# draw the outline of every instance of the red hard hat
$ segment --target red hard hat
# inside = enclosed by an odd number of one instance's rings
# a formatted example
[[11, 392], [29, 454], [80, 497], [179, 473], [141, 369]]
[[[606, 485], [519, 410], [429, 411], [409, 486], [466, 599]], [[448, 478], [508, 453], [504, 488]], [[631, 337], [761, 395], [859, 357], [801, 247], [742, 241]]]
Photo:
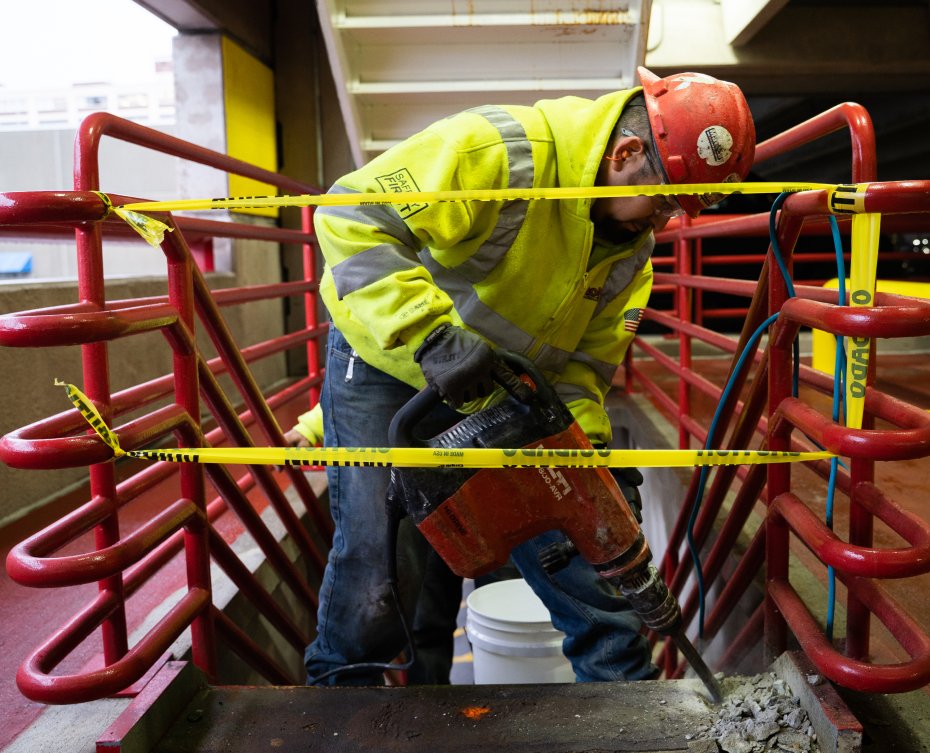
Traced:
[[[686, 72], [660, 78], [644, 67], [638, 67], [638, 73], [641, 81], [653, 137], [669, 183], [709, 183], [740, 182], [746, 177], [753, 162], [755, 145], [755, 129], [748, 105], [742, 92], [736, 85], [700, 73]], [[681, 195], [676, 197], [682, 208], [692, 217], [721, 199], [721, 194]]]

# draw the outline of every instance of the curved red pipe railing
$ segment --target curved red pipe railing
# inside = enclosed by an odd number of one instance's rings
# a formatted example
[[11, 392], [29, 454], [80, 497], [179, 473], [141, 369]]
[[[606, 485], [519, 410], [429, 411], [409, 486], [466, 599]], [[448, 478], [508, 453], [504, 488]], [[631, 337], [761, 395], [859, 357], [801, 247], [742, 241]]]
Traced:
[[884, 665], [848, 657], [836, 650], [825, 636], [822, 629], [791, 585], [783, 579], [769, 580], [768, 589], [772, 599], [788, 620], [804, 651], [822, 673], [838, 684], [864, 692], [886, 693], [911, 691], [925, 686], [930, 680], [930, 640], [916, 622], [909, 617], [904, 609], [890, 600], [876, 584], [868, 580], [843, 579], [850, 592], [858, 596], [883, 623], [913, 658], [908, 662]]
[[[918, 517], [903, 510], [886, 498], [871, 484], [863, 485], [870, 489], [868, 511], [885, 523], [912, 546], [899, 548], [883, 548], [854, 546], [845, 542], [830, 529], [795, 494], [785, 493], [776, 498], [770, 506], [771, 513], [782, 516], [795, 534], [824, 564], [846, 573], [863, 577], [896, 578], [912, 577], [930, 571], [930, 526]], [[863, 502], [863, 490], [859, 489], [859, 502]]]
[[[78, 346], [83, 354], [84, 390], [110, 425], [114, 416], [141, 409], [173, 393], [174, 404], [148, 412], [116, 429], [122, 446], [128, 450], [173, 433], [181, 447], [204, 444], [199, 424], [201, 383], [220, 427], [208, 436], [253, 444], [242, 420], [258, 425], [267, 436], [280, 445], [280, 431], [247, 366], [248, 362], [306, 344], [311, 374], [283, 392], [292, 397], [298, 388], [317, 392], [321, 378], [315, 349], [328, 328], [316, 325], [312, 214], [305, 210], [300, 231], [189, 218], [170, 220], [176, 229], [162, 244], [168, 266], [168, 295], [107, 303], [103, 281], [102, 236], [133, 237], [124, 221], [108, 214], [108, 205], [99, 194], [98, 149], [104, 135], [269, 183], [289, 192], [318, 193], [318, 189], [102, 112], [84, 120], [75, 143], [75, 192], [27, 192], [0, 194], [0, 226], [3, 232], [58, 237], [73, 231], [78, 248], [78, 301], [74, 304], [0, 317], [0, 345], [17, 347]], [[267, 469], [259, 466], [237, 481], [221, 468], [210, 468], [211, 481], [221, 496], [207, 505], [204, 495], [204, 469], [192, 464], [150, 466], [117, 486], [109, 449], [93, 435], [65, 436], [88, 428], [76, 411], [67, 411], [6, 435], [0, 442], [0, 458], [10, 465], [27, 468], [89, 466], [91, 502], [11, 550], [7, 565], [13, 579], [32, 586], [47, 587], [97, 582], [100, 595], [32, 654], [17, 674], [19, 687], [28, 697], [48, 703], [69, 703], [107, 696], [139, 679], [186, 627], [191, 627], [193, 660], [209, 676], [215, 675], [215, 630], [236, 649], [255, 654], [242, 657], [277, 681], [293, 682], [264, 652], [210, 606], [209, 543], [211, 535], [220, 564], [298, 651], [308, 640], [209, 526], [224, 509], [234, 509], [274, 567], [304, 605], [314, 609], [317, 596], [245, 497], [246, 490], [260, 486], [281, 520], [319, 571], [324, 561]], [[249, 238], [303, 245], [306, 280], [211, 293], [205, 285], [182, 235]], [[234, 343], [218, 307], [303, 294], [311, 308], [307, 329], [243, 348]], [[161, 330], [174, 355], [173, 373], [111, 396], [107, 344], [114, 339]], [[184, 550], [189, 589], [178, 604], [132, 647], [128, 645], [124, 602], [178, 552]], [[180, 477], [180, 496], [127, 535], [121, 532], [117, 512], [140, 492], [151, 488], [174, 470]], [[53, 676], [62, 659], [98, 629], [103, 640], [105, 670]], [[220, 372], [233, 377], [249, 407], [241, 420], [215, 380]], [[327, 524], [303, 475], [291, 468], [294, 486], [325, 535]], [[220, 355], [208, 362], [199, 356], [193, 335], [196, 315], [209, 332]], [[93, 531], [94, 551], [58, 557], [55, 553], [81, 534]], [[125, 203], [133, 198], [111, 195], [112, 203]]]
[[81, 703], [90, 699], [111, 696], [141, 678], [171, 646], [196, 617], [211, 608], [210, 592], [200, 589], [192, 589], [134, 646], [126, 651], [123, 656], [99, 670], [83, 671], [79, 673], [58, 675], [51, 674], [64, 658], [99, 627], [105, 618], [117, 608], [117, 599], [112, 593], [102, 592], [97, 599], [46, 642], [23, 664], [17, 674], [17, 683], [21, 689], [27, 688], [31, 699], [42, 703], [55, 704]]
[[83, 120], [76, 136], [75, 147], [75, 191], [99, 191], [99, 148], [104, 135], [149, 149], [215, 168], [222, 171], [254, 179], [293, 193], [320, 194], [320, 188], [194, 144], [105, 112], [98, 112], [88, 116]]
[[851, 182], [860, 183], [875, 180], [877, 176], [877, 164], [875, 134], [867, 109], [856, 103], [846, 101], [786, 131], [756, 145], [754, 164], [758, 164], [781, 154], [789, 152], [823, 137], [844, 129], [849, 132], [852, 150], [851, 161]]
[[[801, 325], [850, 336], [874, 338], [919, 336], [930, 333], [930, 302], [877, 293], [873, 309], [837, 307], [835, 291], [796, 284], [797, 297], [789, 299], [781, 276], [769, 274], [767, 261], [758, 282], [694, 276], [692, 267], [677, 265], [674, 272], [656, 271], [656, 286], [678, 291], [673, 313], [647, 311], [645, 319], [660, 322], [683, 339], [679, 363], [638, 339], [636, 347], [679, 376], [679, 383], [692, 385], [713, 398], [721, 392], [693, 372], [688, 356], [692, 336], [727, 352], [742, 351], [742, 343], [724, 342], [695, 323], [692, 305], [682, 290], [694, 291], [700, 313], [702, 290], [754, 298], [748, 314], [736, 305], [728, 315], [744, 315], [743, 338], [771, 313], [780, 312], [780, 320], [771, 332], [766, 356], [753, 358], [759, 368], [742, 402], [734, 395], [716, 436], [719, 448], [749, 447], [754, 434], [764, 433], [769, 449], [813, 449], [810, 441], [795, 439], [791, 429], [850, 459], [850, 472], [838, 471], [837, 488], [851, 496], [850, 541], [843, 542], [792, 492], [789, 466], [742, 472], [727, 468], [715, 471], [693, 531], [697, 547], [711, 546], [704, 558], [705, 577], [718, 577], [754, 507], [757, 493], [765, 492], [771, 500], [766, 522], [711, 607], [703, 639], [712, 640], [749, 586], [764, 561], [769, 577], [770, 600], [755, 613], [754, 621], [764, 620], [766, 657], [772, 658], [786, 646], [787, 628], [796, 634], [807, 651], [819, 654], [818, 665], [828, 678], [853, 688], [891, 692], [906, 691], [927, 681], [928, 640], [925, 632], [902, 612], [869, 577], [910, 577], [930, 569], [930, 525], [918, 515], [908, 513], [873, 484], [873, 462], [930, 455], [930, 423], [926, 413], [868, 387], [864, 428], [847, 431], [791, 395], [791, 342]], [[930, 181], [874, 182], [876, 166], [874, 134], [867, 112], [857, 104], [845, 103], [757, 146], [758, 163], [845, 128], [852, 142], [851, 184], [866, 184], [862, 198], [864, 211], [881, 212], [883, 232], [924, 231], [930, 224]], [[811, 617], [786, 595], [789, 534], [794, 535], [849, 583], [847, 655], [832, 650]], [[667, 228], [656, 240], [673, 243], [676, 260], [705, 238], [733, 238], [768, 235], [768, 213], [743, 217], [707, 217]], [[790, 271], [795, 243], [802, 234], [827, 235], [828, 192], [812, 191], [791, 195], [782, 207], [777, 229], [779, 244]], [[695, 472], [661, 569], [675, 594], [683, 591], [691, 569], [690, 556], [679, 556], [697, 484]], [[694, 438], [703, 444], [706, 431], [687, 411], [680, 393], [677, 402], [641, 368], [631, 362], [627, 367], [655, 400], [677, 417], [683, 447]], [[862, 658], [868, 651], [869, 614], [876, 614], [913, 659], [900, 665], [871, 665]], [[876, 516], [904, 538], [905, 545], [881, 549], [871, 543], [871, 521]], [[745, 478], [713, 542], [708, 542], [731, 483], [738, 474]], [[801, 382], [829, 395], [833, 380], [802, 365]], [[682, 671], [669, 644], [660, 660], [671, 675]], [[687, 624], [698, 608], [695, 586], [681, 608]], [[748, 638], [745, 629], [734, 643], [747, 649], [758, 640], [758, 627]], [[748, 256], [730, 253], [731, 259], [710, 257], [715, 264], [742, 262]], [[826, 481], [830, 465], [825, 461], [811, 466]], [[823, 260], [833, 256], [819, 251], [811, 256]], [[698, 244], [695, 265], [705, 258]], [[840, 228], [848, 228], [848, 217], [839, 217]], [[878, 418], [892, 426], [875, 429]], [[735, 429], [725, 424], [739, 415]], [[823, 647], [833, 652], [824, 660]]]

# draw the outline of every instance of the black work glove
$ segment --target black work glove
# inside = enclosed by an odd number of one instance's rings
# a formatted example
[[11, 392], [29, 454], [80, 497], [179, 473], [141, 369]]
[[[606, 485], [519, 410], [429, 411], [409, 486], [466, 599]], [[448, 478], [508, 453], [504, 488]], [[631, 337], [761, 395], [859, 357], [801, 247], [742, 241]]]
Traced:
[[428, 384], [454, 409], [475, 399], [489, 395], [499, 383], [519, 395], [520, 387], [529, 390], [509, 368], [500, 359], [491, 345], [475, 333], [451, 325], [442, 325], [428, 335], [414, 355], [414, 359], [420, 366]]
[[[642, 524], [642, 499], [638, 487], [642, 485], [644, 479], [642, 473], [636, 468], [626, 468], [610, 467], [609, 470], [638, 522]], [[594, 445], [596, 449], [605, 449], [604, 445]]]
[[643, 483], [643, 474], [639, 472], [639, 468], [611, 468], [610, 472], [620, 489], [639, 523], [643, 523], [643, 499], [639, 494], [639, 488]]

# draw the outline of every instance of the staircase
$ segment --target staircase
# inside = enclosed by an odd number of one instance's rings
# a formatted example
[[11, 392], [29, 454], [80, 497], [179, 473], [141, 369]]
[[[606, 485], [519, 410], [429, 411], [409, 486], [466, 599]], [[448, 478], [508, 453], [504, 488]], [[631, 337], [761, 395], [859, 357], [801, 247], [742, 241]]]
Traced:
[[559, 0], [357, 0], [320, 0], [317, 8], [355, 163], [360, 165], [430, 123], [464, 109], [485, 104], [531, 104], [540, 99], [571, 94], [593, 98], [610, 91], [637, 86], [636, 67], [644, 61], [652, 0], [590, 0], [582, 4]]

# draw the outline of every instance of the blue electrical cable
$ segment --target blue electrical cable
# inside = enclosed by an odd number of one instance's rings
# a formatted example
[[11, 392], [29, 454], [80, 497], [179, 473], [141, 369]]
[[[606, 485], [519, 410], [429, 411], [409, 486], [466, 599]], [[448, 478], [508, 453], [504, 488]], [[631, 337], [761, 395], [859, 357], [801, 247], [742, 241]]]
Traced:
[[[701, 504], [710, 470], [708, 466], [702, 466], [694, 502], [690, 513], [686, 533], [687, 542], [694, 566], [699, 598], [699, 613], [698, 636], [704, 638], [705, 601], [705, 587], [700, 556], [694, 536], [694, 527]], [[739, 357], [722, 393], [709, 428], [704, 449], [711, 449], [723, 406], [727, 400], [737, 377], [744, 365], [749, 352], [763, 333], [779, 317], [777, 312], [760, 325], [750, 338]], [[790, 194], [782, 193], [774, 201], [771, 209], [769, 222], [770, 240], [774, 257], [784, 280], [789, 297], [796, 297], [795, 289], [780, 250], [775, 230], [776, 213]], [[839, 421], [843, 376], [845, 369], [845, 353], [842, 336], [837, 336], [833, 398], [833, 420]], [[839, 305], [845, 304], [845, 269], [841, 237], [836, 219], [832, 214], [829, 218], [836, 253], [839, 284]], [[833, 530], [833, 503], [839, 459], [835, 457], [832, 461], [827, 496], [826, 523]], [[835, 574], [832, 567], [828, 567], [828, 586], [827, 636], [832, 638], [835, 602]], [[797, 398], [799, 382], [799, 339], [795, 338], [793, 345], [794, 356], [792, 394]]]
[[[709, 466], [702, 466], [694, 503], [689, 518], [686, 534], [689, 549], [695, 569], [699, 598], [699, 638], [703, 638], [704, 628], [705, 602], [705, 593], [701, 561], [697, 546], [693, 534], [694, 526], [703, 496], [709, 471]], [[709, 428], [705, 444], [705, 449], [710, 449], [722, 411], [723, 406], [727, 400], [735, 382], [735, 378], [740, 372], [752, 347], [765, 331], [780, 315], [776, 312], [760, 325], [750, 338], [739, 357], [728, 381], [722, 393]]]
[[[701, 470], [694, 503], [690, 513], [686, 533], [688, 547], [694, 566], [698, 590], [699, 606], [698, 634], [700, 639], [704, 636], [705, 598], [705, 590], [700, 556], [694, 537], [694, 527], [701, 504], [709, 474], [709, 467], [705, 466]], [[727, 401], [736, 379], [743, 367], [749, 352], [764, 332], [779, 317], [777, 313], [772, 315], [756, 329], [739, 356], [722, 393], [710, 425], [705, 443], [705, 449], [711, 449], [723, 406]], [[796, 297], [795, 289], [778, 244], [776, 232], [776, 219], [777, 211], [788, 197], [789, 193], [782, 193], [774, 200], [770, 213], [769, 224], [770, 242], [774, 257], [784, 280], [789, 297]], [[796, 337], [793, 344], [793, 353], [794, 357], [792, 394], [797, 397], [799, 378], [799, 341]]]
[[[842, 404], [843, 387], [845, 371], [845, 349], [843, 336], [835, 335], [835, 355], [833, 401], [832, 417], [835, 423], [840, 421], [841, 413], [845, 413], [845, 404]], [[838, 305], [843, 306], [846, 298], [845, 285], [845, 267], [842, 242], [836, 218], [832, 215], [829, 217], [836, 255], [838, 286]], [[836, 480], [839, 463], [838, 458], [832, 458], [830, 466], [830, 472], [826, 497], [825, 522], [829, 529], [833, 531], [833, 521]], [[826, 636], [832, 643], [835, 617], [835, 572], [832, 566], [827, 567], [828, 584], [828, 599], [825, 626]], [[845, 415], [842, 417], [845, 424]]]
[[[770, 211], [769, 225], [770, 241], [775, 259], [786, 285], [788, 296], [792, 298], [796, 295], [793, 283], [781, 253], [776, 233], [776, 215], [778, 210], [790, 194], [782, 193], [775, 200]], [[800, 349], [800, 340], [796, 336], [792, 343], [793, 357], [792, 384], [792, 395], [797, 398], [799, 389]]]

